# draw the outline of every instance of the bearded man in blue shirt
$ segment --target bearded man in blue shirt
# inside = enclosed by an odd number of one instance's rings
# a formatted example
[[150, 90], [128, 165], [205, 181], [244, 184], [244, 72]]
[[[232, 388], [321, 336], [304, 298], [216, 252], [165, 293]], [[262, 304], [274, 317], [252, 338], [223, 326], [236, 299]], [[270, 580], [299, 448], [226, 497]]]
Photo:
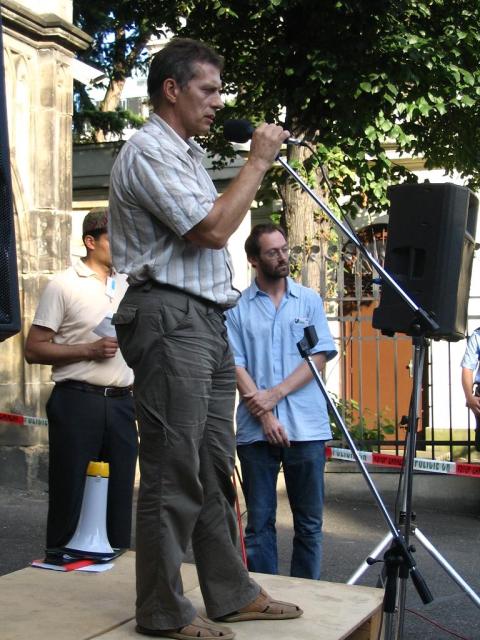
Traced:
[[247, 258], [256, 271], [255, 281], [243, 293], [237, 306], [227, 312], [227, 328], [235, 359], [238, 389], [241, 397], [237, 412], [237, 451], [241, 466], [248, 517], [245, 540], [250, 571], [278, 574], [277, 546], [275, 525], [277, 504], [276, 487], [279, 472], [282, 465], [295, 529], [290, 575], [298, 577], [320, 579], [322, 547], [322, 518], [324, 491], [325, 441], [332, 438], [326, 403], [306, 362], [302, 360], [296, 345], [303, 337], [303, 329], [312, 324], [319, 338], [312, 357], [318, 370], [323, 370], [327, 361], [337, 354], [328, 326], [321, 297], [312, 290], [296, 283], [288, 277], [289, 267], [287, 239], [282, 228], [270, 223], [255, 226], [245, 244]]

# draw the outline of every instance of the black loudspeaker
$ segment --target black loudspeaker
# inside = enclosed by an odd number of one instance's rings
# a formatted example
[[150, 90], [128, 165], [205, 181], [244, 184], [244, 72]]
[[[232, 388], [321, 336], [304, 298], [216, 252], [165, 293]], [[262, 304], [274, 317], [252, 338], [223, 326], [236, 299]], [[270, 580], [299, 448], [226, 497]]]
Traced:
[[[464, 338], [467, 328], [468, 302], [476, 232], [478, 200], [468, 188], [448, 183], [398, 184], [387, 189], [390, 203], [388, 233], [384, 268], [416, 304], [433, 317], [439, 326], [438, 330], [425, 330], [426, 337], [456, 341]], [[383, 282], [379, 307], [373, 311], [373, 326], [389, 336], [397, 332], [412, 335], [418, 334], [418, 325], [413, 311], [388, 284]]]
[[21, 327], [15, 238], [15, 231], [13, 213], [8, 135], [4, 70], [2, 24], [0, 19], [0, 342], [19, 332]]

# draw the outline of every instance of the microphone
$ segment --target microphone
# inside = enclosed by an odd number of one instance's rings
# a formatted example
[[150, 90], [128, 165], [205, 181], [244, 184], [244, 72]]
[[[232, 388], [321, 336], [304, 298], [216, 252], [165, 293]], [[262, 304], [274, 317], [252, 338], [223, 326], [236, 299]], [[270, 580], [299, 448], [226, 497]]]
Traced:
[[[225, 139], [231, 142], [242, 143], [246, 143], [252, 136], [255, 129], [251, 122], [245, 119], [240, 119], [236, 120], [227, 120], [224, 125], [224, 135]], [[289, 138], [283, 142], [287, 144], [291, 144], [300, 146], [305, 144], [304, 141], [293, 138]]]

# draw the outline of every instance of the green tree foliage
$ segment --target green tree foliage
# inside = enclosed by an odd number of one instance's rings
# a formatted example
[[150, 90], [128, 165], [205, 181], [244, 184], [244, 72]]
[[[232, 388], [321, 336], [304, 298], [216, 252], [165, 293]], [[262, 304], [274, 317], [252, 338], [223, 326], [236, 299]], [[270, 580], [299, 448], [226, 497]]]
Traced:
[[293, 133], [315, 139], [320, 160], [327, 165], [337, 195], [348, 195], [351, 212], [358, 206], [379, 210], [386, 207], [386, 186], [402, 178], [405, 171], [386, 156], [385, 145], [393, 142], [399, 151], [424, 157], [427, 168], [442, 167], [449, 172], [458, 170], [474, 189], [480, 186], [479, 150], [480, 66], [480, 4], [476, 0], [306, 0], [206, 0], [193, 3], [184, 32], [212, 43], [226, 56], [225, 83], [227, 91], [237, 96], [232, 111], [240, 117], [284, 120]]
[[[217, 47], [225, 56], [224, 90], [233, 97], [221, 117], [246, 117], [257, 123], [263, 119], [283, 121], [293, 134], [314, 140], [317, 157], [304, 158], [297, 149], [289, 148], [290, 160], [302, 162], [306, 178], [314, 185], [321, 181], [319, 165], [327, 166], [335, 195], [348, 197], [346, 207], [351, 213], [366, 206], [372, 212], [386, 209], [386, 187], [402, 179], [413, 179], [404, 168], [387, 156], [386, 145], [394, 145], [399, 152], [424, 157], [427, 168], [442, 167], [448, 172], [458, 171], [473, 189], [480, 187], [479, 150], [480, 60], [480, 5], [477, 0], [287, 0], [144, 0], [116, 2], [78, 0], [74, 1], [75, 23], [94, 37], [94, 46], [83, 58], [104, 70], [110, 80], [99, 111], [115, 111], [126, 76], [147, 63], [145, 44], [152, 35], [162, 35], [167, 27], [175, 34], [203, 39]], [[229, 153], [217, 130], [210, 142], [210, 148]], [[272, 184], [278, 188], [285, 202], [290, 186], [282, 191], [281, 176], [276, 175]], [[318, 212], [312, 211], [310, 217], [318, 220]], [[87, 111], [93, 107], [86, 102], [82, 106]]]
[[93, 104], [85, 88], [80, 83], [75, 83], [75, 98], [74, 133], [78, 139], [101, 141], [106, 133], [120, 134], [127, 124], [138, 126], [141, 120], [130, 112], [119, 108], [122, 91], [126, 80], [134, 70], [146, 70], [148, 62], [147, 42], [153, 37], [165, 37], [167, 30], [176, 30], [180, 28], [180, 17], [188, 8], [189, 2], [173, 2], [169, 0], [118, 0], [114, 3], [103, 0], [74, 0], [74, 23], [93, 38], [93, 43], [91, 48], [79, 56], [82, 61], [102, 70], [108, 78], [103, 85], [106, 93], [98, 106]]

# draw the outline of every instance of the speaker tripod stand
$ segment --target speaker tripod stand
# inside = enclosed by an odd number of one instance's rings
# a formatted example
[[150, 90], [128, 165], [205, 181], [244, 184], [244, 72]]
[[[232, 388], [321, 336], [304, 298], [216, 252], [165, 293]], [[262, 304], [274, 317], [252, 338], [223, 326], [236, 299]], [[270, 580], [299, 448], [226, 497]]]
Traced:
[[[330, 411], [342, 433], [390, 530], [389, 534], [374, 551], [375, 556], [391, 545], [384, 555], [386, 579], [384, 605], [384, 640], [401, 640], [403, 633], [405, 606], [406, 580], [410, 577], [423, 603], [427, 604], [434, 599], [417, 568], [412, 553], [415, 549], [408, 544], [412, 530], [412, 513], [413, 471], [416, 447], [417, 416], [421, 387], [420, 373], [423, 369], [426, 340], [426, 336], [440, 329], [438, 323], [420, 307], [410, 297], [374, 258], [362, 244], [354, 232], [343, 224], [330, 210], [326, 205], [283, 158], [277, 157], [279, 162], [338, 228], [349, 238], [380, 276], [383, 285], [389, 286], [413, 310], [414, 379], [409, 412], [407, 444], [405, 473], [403, 479], [403, 506], [401, 522], [395, 523], [390, 516], [361, 458], [353, 440], [339, 412], [330, 397], [323, 381], [310, 355], [310, 351], [316, 343], [317, 339], [314, 327], [306, 327], [303, 339], [297, 345], [300, 353], [307, 363], [326, 401]], [[480, 599], [477, 595], [427, 540], [417, 528], [415, 532], [416, 537], [473, 601], [480, 608]], [[370, 564], [367, 560], [365, 568]]]
[[[413, 499], [413, 473], [416, 449], [417, 422], [422, 382], [421, 377], [428, 340], [421, 334], [412, 338], [414, 352], [413, 365], [413, 388], [410, 402], [405, 450], [404, 467], [400, 495], [401, 508], [397, 525], [398, 530], [402, 532], [407, 547], [412, 550], [411, 539], [418, 541], [430, 555], [445, 571], [474, 603], [480, 609], [480, 598], [459, 574], [438, 551], [418, 527], [415, 522], [415, 515], [412, 509]], [[397, 615], [387, 617], [386, 624], [392, 625], [390, 632], [394, 636], [402, 639], [406, 598], [407, 575], [401, 558], [396, 547], [396, 542], [389, 533], [349, 579], [346, 584], [354, 584], [373, 563], [380, 562], [379, 556], [388, 548], [384, 555], [385, 569], [382, 573], [385, 577], [386, 601], [384, 610]]]

